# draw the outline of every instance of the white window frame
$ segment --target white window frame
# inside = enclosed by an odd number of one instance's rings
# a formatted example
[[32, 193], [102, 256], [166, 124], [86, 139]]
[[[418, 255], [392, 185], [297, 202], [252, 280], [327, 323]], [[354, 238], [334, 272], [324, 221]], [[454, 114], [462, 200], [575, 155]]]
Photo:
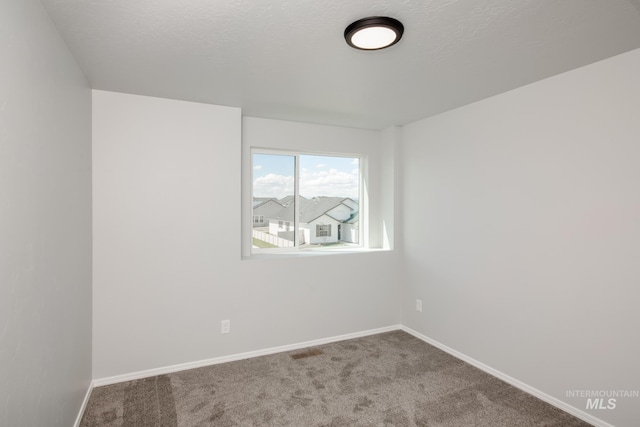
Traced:
[[[294, 157], [294, 219], [292, 226], [294, 232], [294, 246], [287, 248], [253, 248], [252, 222], [249, 224], [248, 241], [249, 255], [300, 253], [321, 251], [322, 252], [347, 252], [353, 250], [361, 250], [366, 247], [368, 228], [368, 199], [365, 193], [365, 188], [367, 164], [367, 156], [362, 154], [307, 151], [298, 151], [292, 150], [251, 147], [249, 151], [250, 179], [248, 195], [248, 206], [252, 206], [253, 196], [253, 186], [254, 154], [280, 155]], [[299, 242], [300, 227], [299, 222], [299, 173], [300, 157], [305, 155], [315, 156], [359, 158], [359, 177], [358, 210], [359, 219], [358, 234], [358, 243], [342, 247], [300, 247]]]

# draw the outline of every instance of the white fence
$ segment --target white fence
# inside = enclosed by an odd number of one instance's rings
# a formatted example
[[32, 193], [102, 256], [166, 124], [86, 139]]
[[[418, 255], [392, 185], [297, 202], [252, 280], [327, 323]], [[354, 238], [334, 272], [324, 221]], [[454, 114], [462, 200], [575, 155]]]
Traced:
[[254, 229], [252, 233], [253, 238], [263, 241], [278, 247], [293, 247], [295, 242], [288, 240], [272, 235]]

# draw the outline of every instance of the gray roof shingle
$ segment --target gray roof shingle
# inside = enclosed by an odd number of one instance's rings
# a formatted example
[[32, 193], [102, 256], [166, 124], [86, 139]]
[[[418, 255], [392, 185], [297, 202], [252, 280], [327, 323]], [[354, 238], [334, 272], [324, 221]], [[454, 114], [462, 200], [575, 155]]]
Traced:
[[[310, 199], [302, 197], [299, 198], [300, 208], [300, 223], [308, 223], [320, 217], [341, 204], [348, 198], [341, 197], [327, 197], [323, 196]], [[294, 221], [294, 209], [293, 196], [288, 196], [285, 198], [278, 200], [279, 203], [286, 206], [274, 219], [289, 221]]]

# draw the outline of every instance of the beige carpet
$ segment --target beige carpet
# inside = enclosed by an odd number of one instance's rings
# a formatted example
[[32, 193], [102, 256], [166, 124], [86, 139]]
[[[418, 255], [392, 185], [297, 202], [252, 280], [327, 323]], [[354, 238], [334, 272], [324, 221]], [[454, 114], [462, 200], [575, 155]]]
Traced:
[[217, 365], [97, 388], [92, 392], [81, 426], [297, 426], [447, 426], [453, 427], [476, 426], [585, 426], [589, 425], [429, 345], [401, 330], [382, 334], [324, 345], [313, 348]]

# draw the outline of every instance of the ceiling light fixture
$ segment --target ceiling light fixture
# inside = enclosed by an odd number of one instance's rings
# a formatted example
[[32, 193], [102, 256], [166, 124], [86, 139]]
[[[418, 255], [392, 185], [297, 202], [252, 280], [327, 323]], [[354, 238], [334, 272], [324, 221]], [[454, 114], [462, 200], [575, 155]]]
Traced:
[[377, 50], [389, 47], [397, 43], [401, 38], [404, 31], [404, 27], [402, 23], [394, 18], [386, 17], [367, 17], [354, 22], [345, 29], [344, 36], [347, 43], [352, 47], [363, 50]]

